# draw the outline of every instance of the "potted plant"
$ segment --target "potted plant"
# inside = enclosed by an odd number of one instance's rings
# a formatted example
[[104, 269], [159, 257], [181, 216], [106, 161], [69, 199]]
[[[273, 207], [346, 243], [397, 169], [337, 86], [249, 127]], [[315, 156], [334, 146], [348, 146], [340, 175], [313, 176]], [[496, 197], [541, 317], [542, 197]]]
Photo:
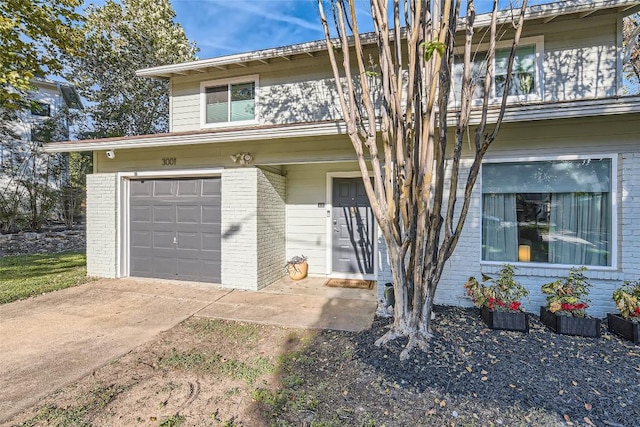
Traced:
[[547, 295], [547, 305], [540, 308], [540, 321], [556, 333], [589, 337], [600, 337], [600, 319], [587, 317], [586, 310], [590, 301], [587, 298], [591, 286], [583, 272], [587, 270], [585, 266], [571, 268], [568, 277], [545, 284], [541, 289], [543, 293]]
[[640, 343], [640, 281], [625, 281], [624, 284], [613, 292], [613, 299], [620, 314], [607, 313], [607, 322], [609, 330], [618, 335], [635, 343]]
[[285, 272], [289, 274], [289, 277], [293, 280], [301, 280], [307, 276], [308, 268], [307, 257], [303, 255], [295, 256], [288, 260], [285, 266]]
[[492, 329], [509, 330], [525, 332], [529, 332], [529, 323], [528, 314], [521, 310], [521, 299], [528, 296], [528, 291], [521, 284], [514, 280], [513, 275], [515, 267], [506, 263], [499, 272], [498, 278], [494, 279], [482, 273], [482, 283], [478, 282], [474, 277], [470, 277], [465, 286], [466, 292], [476, 306], [480, 308], [483, 321]]

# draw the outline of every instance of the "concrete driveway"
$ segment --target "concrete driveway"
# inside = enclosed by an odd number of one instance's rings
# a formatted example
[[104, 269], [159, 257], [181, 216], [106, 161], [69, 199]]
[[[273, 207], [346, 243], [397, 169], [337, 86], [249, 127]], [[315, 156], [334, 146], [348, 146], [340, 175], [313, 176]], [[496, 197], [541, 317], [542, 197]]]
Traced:
[[0, 419], [1, 423], [56, 390], [71, 383], [138, 346], [147, 342], [191, 316], [198, 316], [276, 324], [293, 327], [361, 330], [370, 326], [375, 309], [375, 298], [352, 298], [340, 296], [325, 296], [320, 293], [301, 295], [287, 293], [234, 291], [207, 284], [127, 279], [114, 280], [102, 280], [29, 299], [0, 306]]

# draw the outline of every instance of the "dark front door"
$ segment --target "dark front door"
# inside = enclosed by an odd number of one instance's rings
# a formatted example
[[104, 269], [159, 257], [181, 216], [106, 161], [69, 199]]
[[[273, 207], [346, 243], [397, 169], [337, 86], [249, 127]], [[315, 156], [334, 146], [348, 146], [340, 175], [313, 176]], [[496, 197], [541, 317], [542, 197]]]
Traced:
[[371, 207], [364, 188], [362, 178], [333, 178], [332, 215], [332, 268], [333, 272], [348, 273], [373, 274], [374, 270], [374, 219]]
[[201, 179], [178, 179], [132, 180], [130, 187], [130, 275], [135, 276], [211, 282], [220, 283], [221, 279], [221, 179], [216, 177]]

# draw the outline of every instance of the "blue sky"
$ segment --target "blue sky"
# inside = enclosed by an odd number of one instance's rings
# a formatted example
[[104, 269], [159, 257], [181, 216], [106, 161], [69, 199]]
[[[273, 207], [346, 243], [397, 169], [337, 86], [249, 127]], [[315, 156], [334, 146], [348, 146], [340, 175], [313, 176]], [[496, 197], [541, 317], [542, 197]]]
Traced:
[[[176, 19], [183, 27], [189, 39], [196, 42], [200, 50], [198, 57], [202, 59], [317, 40], [324, 38], [317, 11], [317, 0], [170, 0], [177, 15]], [[361, 4], [359, 25], [364, 32], [372, 29], [367, 16], [369, 0], [356, 0]], [[489, 11], [492, 0], [476, 0], [476, 6], [479, 12]], [[539, 4], [550, 0], [529, 0], [529, 4]]]

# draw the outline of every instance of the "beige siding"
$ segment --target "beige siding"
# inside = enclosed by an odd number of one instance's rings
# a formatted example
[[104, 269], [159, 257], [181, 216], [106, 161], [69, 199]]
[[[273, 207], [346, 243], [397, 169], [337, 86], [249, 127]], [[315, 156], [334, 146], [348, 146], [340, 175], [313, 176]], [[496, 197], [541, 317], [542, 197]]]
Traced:
[[[302, 138], [229, 143], [192, 145], [145, 149], [124, 149], [116, 150], [116, 159], [108, 159], [104, 151], [96, 153], [94, 164], [97, 172], [137, 171], [148, 170], [161, 171], [180, 170], [197, 168], [238, 167], [228, 156], [240, 152], [248, 152], [252, 154], [255, 165], [276, 165], [290, 163], [314, 162], [344, 160], [355, 160], [354, 149], [346, 136], [336, 136], [334, 137]], [[175, 166], [163, 166], [162, 158], [176, 158]]]
[[[331, 200], [327, 200], [327, 174], [331, 172], [355, 172], [359, 171], [357, 163], [337, 163], [333, 164], [297, 165], [290, 165], [285, 168], [287, 176], [287, 258], [302, 254], [309, 257], [309, 274], [327, 274], [327, 257], [332, 243], [327, 241], [328, 211]], [[319, 208], [319, 203], [326, 204]]]
[[258, 119], [261, 124], [281, 124], [336, 119], [340, 117], [335, 98], [332, 75], [326, 55], [320, 54], [313, 58], [295, 58], [289, 61], [282, 59], [273, 61], [269, 64], [262, 64], [248, 68], [236, 69], [199, 74], [194, 76], [177, 77], [173, 79], [173, 123], [172, 130], [176, 132], [196, 130], [200, 129], [200, 82], [255, 74], [259, 74], [259, 90]]
[[[259, 95], [258, 114], [260, 124], [281, 124], [335, 119], [341, 117], [327, 54], [318, 52], [314, 57], [285, 59], [274, 59], [268, 64], [252, 65], [246, 68], [235, 67], [228, 69], [173, 78], [172, 128], [174, 132], [200, 130], [200, 109], [199, 100], [200, 82], [255, 74], [259, 75]], [[579, 19], [575, 18], [559, 17], [546, 24], [525, 24], [523, 38], [544, 36], [544, 88], [543, 99], [547, 101], [568, 100], [614, 96], [617, 90], [617, 35], [617, 14], [595, 14]], [[506, 33], [503, 37], [506, 41], [510, 36], [510, 28], [503, 28]]]
[[545, 101], [568, 100], [614, 96], [617, 92], [616, 73], [617, 66], [616, 31], [616, 15], [608, 15], [603, 17], [586, 18], [580, 21], [558, 22], [545, 29]]

